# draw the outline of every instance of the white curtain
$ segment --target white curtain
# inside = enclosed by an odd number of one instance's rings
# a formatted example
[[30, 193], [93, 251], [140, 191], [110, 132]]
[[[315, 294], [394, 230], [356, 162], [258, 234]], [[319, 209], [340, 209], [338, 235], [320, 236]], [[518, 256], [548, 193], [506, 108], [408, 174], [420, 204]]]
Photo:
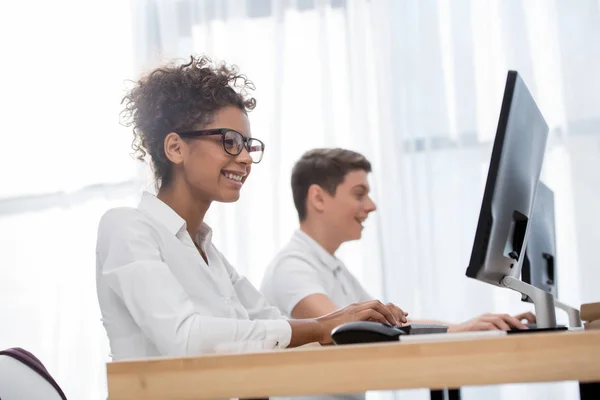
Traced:
[[108, 341], [101, 325], [95, 290], [95, 245], [98, 220], [108, 207], [136, 204], [140, 186], [136, 164], [130, 156], [131, 133], [119, 125], [120, 98], [123, 93], [125, 79], [134, 77], [134, 64], [131, 3], [126, 1], [53, 0], [0, 2], [0, 40], [2, 49], [0, 83], [0, 138], [2, 153], [0, 160], [1, 181], [0, 194], [0, 349], [18, 346], [29, 350], [41, 360], [69, 398], [94, 400], [106, 398], [105, 362], [109, 359]]
[[[218, 246], [236, 267], [258, 285], [268, 262], [298, 226], [288, 183], [292, 165], [305, 150], [320, 146], [339, 146], [363, 152], [374, 164], [371, 181], [378, 210], [369, 220], [362, 240], [342, 246], [340, 255], [373, 295], [399, 303], [411, 316], [461, 321], [486, 311], [513, 312], [532, 309], [514, 293], [467, 279], [464, 274], [470, 255], [507, 69], [520, 71], [552, 129], [542, 178], [556, 193], [559, 292], [562, 300], [573, 305], [600, 299], [592, 284], [600, 278], [598, 253], [600, 214], [596, 206], [599, 197], [600, 85], [600, 5], [598, 1], [490, 1], [468, 0], [409, 1], [379, 0], [153, 0], [111, 1], [4, 1], [0, 6], [0, 36], [9, 59], [2, 64], [2, 185], [0, 189], [0, 319], [0, 348], [22, 346], [39, 356], [72, 399], [100, 399], [105, 397], [105, 364], [109, 353], [95, 298], [94, 253], [96, 227], [100, 215], [110, 207], [135, 204], [148, 174], [129, 157], [131, 133], [117, 124], [123, 81], [168, 59], [200, 53], [238, 65], [256, 85], [257, 108], [251, 115], [253, 134], [267, 143], [265, 160], [255, 167], [238, 204], [214, 205], [208, 216]], [[575, 383], [534, 385], [512, 385], [463, 389], [464, 399], [576, 398]], [[369, 393], [370, 398], [427, 399], [427, 390]]]

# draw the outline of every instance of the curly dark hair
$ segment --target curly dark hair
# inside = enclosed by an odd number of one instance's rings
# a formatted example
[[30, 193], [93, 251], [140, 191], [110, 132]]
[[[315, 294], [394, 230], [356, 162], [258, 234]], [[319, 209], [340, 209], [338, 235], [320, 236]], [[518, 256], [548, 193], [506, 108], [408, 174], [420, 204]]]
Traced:
[[317, 148], [304, 153], [294, 166], [292, 171], [291, 184], [293, 198], [300, 222], [303, 222], [307, 216], [307, 208], [306, 203], [310, 186], [316, 184], [322, 188], [332, 196], [334, 196], [338, 186], [342, 183], [349, 172], [357, 170], [363, 170], [369, 174], [372, 169], [371, 164], [364, 155], [350, 150], [339, 148]]
[[179, 65], [174, 62], [156, 69], [139, 79], [123, 98], [121, 104], [126, 105], [121, 114], [121, 123], [126, 126], [133, 126], [134, 137], [132, 147], [137, 158], [142, 161], [146, 161], [146, 155], [150, 155], [157, 188], [170, 183], [172, 167], [164, 152], [164, 140], [168, 133], [195, 129], [211, 122], [216, 112], [227, 106], [234, 106], [245, 112], [255, 109], [256, 100], [248, 95], [254, 89], [254, 85], [246, 76], [239, 73], [236, 65], [228, 66], [224, 63], [215, 64], [206, 56], [191, 56], [189, 62]]

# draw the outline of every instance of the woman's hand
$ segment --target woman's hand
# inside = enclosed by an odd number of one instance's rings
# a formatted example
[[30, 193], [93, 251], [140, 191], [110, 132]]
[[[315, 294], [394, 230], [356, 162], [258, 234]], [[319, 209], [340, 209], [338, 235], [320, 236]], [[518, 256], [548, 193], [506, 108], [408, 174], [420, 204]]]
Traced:
[[408, 322], [407, 319], [408, 313], [403, 311], [403, 310], [396, 305], [392, 303], [387, 303], [386, 306], [394, 316], [398, 322], [396, 325], [404, 324]]
[[398, 307], [394, 305], [385, 305], [377, 300], [352, 304], [343, 308], [321, 317], [317, 318], [322, 330], [320, 344], [326, 344], [331, 343], [331, 331], [336, 327], [345, 323], [355, 321], [374, 321], [395, 326], [406, 322], [406, 313]]

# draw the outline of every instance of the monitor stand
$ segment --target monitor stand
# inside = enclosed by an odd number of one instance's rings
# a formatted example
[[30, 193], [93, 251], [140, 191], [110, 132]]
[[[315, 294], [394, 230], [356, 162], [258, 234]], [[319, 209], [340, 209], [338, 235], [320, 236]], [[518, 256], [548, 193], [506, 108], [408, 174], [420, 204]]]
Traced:
[[582, 325], [580, 314], [580, 311], [560, 301], [555, 299], [554, 301], [556, 308], [563, 310], [567, 313], [569, 322], [569, 326], [572, 328], [577, 327], [581, 327]]
[[554, 298], [552, 294], [526, 283], [519, 279], [509, 276], [505, 276], [501, 282], [501, 286], [509, 288], [529, 297], [533, 302], [535, 307], [536, 321], [537, 328], [550, 329], [554, 328], [558, 329], [556, 319]]

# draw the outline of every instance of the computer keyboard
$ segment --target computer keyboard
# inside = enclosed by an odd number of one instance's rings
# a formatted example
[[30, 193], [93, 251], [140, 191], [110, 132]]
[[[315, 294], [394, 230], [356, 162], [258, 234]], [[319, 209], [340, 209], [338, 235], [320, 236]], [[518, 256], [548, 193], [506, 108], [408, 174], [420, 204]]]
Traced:
[[433, 324], [410, 324], [403, 326], [397, 326], [398, 329], [403, 330], [406, 334], [411, 335], [426, 334], [447, 333], [449, 327], [445, 325]]
[[545, 328], [538, 328], [536, 324], [524, 324], [529, 328], [527, 329], [521, 329], [513, 327], [508, 331], [507, 332], [508, 334], [519, 333], [535, 333], [539, 332], [558, 331], [568, 330], [568, 327], [561, 325], [555, 326], [557, 327]]

